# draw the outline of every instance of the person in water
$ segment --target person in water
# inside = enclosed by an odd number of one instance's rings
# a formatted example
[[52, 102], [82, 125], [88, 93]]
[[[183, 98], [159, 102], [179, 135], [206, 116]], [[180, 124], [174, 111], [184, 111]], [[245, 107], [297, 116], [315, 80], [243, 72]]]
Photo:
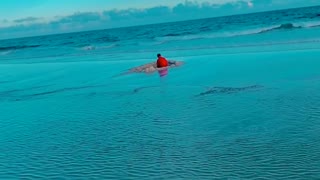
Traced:
[[[162, 68], [158, 70], [160, 77], [166, 76], [168, 73], [168, 68], [166, 67], [171, 66], [168, 64], [170, 64], [168, 60], [165, 58], [160, 55], [162, 54], [157, 54], [157, 58], [158, 57], [156, 64], [157, 62], [157, 68]], [[171, 62], [171, 64], [174, 64], [174, 62]]]
[[157, 68], [160, 68], [167, 67], [169, 64], [167, 59], [161, 56], [161, 54], [157, 54], [158, 59], [157, 60]]
[[152, 73], [156, 71], [158, 71], [160, 75], [161, 76], [166, 75], [169, 67], [176, 67], [182, 65], [182, 62], [176, 61], [168, 60], [161, 55], [162, 54], [157, 54], [157, 58], [156, 62], [149, 63], [138, 67], [133, 68], [128, 71], [130, 73]]

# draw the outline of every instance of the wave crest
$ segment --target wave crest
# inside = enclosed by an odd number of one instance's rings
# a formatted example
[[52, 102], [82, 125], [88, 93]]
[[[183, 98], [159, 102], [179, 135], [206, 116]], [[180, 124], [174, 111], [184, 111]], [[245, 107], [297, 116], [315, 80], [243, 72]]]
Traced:
[[271, 27], [258, 28], [254, 28], [245, 30], [241, 30], [232, 32], [218, 32], [202, 34], [183, 33], [179, 34], [167, 34], [167, 35], [155, 38], [158, 41], [162, 43], [169, 41], [180, 41], [187, 40], [202, 39], [223, 38], [232, 37], [243, 36], [260, 34], [267, 33], [274, 31], [282, 31], [298, 29], [305, 28], [311, 28], [318, 27], [320, 26], [320, 22], [308, 22], [310, 23], [302, 24], [302, 25], [291, 23], [286, 23], [278, 25], [270, 26]]
[[288, 30], [292, 29], [303, 28], [302, 26], [297, 26], [291, 23], [286, 23], [284, 24], [280, 24], [282, 25], [278, 26], [265, 30], [260, 31], [259, 33], [264, 33], [276, 30]]

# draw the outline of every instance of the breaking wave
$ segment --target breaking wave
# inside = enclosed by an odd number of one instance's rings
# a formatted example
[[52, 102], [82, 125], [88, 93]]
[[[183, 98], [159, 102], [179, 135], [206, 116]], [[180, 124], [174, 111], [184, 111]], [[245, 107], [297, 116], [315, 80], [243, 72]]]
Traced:
[[260, 34], [267, 33], [274, 31], [282, 31], [298, 29], [305, 28], [313, 28], [318, 27], [320, 26], [320, 22], [307, 22], [309, 23], [300, 24], [302, 25], [291, 23], [286, 23], [278, 25], [271, 26], [269, 27], [259, 28], [255, 28], [244, 30], [240, 30], [232, 32], [218, 32], [202, 34], [183, 33], [181, 34], [170, 34], [160, 37], [154, 38], [157, 40], [161, 42], [171, 41], [188, 40], [201, 39], [222, 38], [232, 37], [243, 36]]

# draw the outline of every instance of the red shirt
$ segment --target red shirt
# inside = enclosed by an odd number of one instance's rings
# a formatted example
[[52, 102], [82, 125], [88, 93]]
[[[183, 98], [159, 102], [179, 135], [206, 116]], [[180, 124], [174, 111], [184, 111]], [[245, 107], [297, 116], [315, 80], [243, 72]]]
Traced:
[[163, 57], [159, 57], [157, 61], [157, 67], [159, 68], [163, 67], [167, 67], [168, 65], [168, 61]]

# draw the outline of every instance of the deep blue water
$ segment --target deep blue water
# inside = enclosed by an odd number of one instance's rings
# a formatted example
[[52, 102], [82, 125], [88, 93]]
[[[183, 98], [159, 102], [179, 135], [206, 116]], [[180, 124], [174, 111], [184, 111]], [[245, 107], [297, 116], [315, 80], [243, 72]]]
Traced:
[[[320, 7], [306, 8], [224, 17], [181, 22], [106, 30], [6, 40], [0, 42], [0, 179], [320, 179], [320, 94]], [[134, 74], [123, 76], [115, 76], [130, 68], [154, 61], [158, 51], [169, 59], [184, 61], [184, 65], [178, 68], [170, 69], [166, 77], [160, 78], [158, 74]]]

